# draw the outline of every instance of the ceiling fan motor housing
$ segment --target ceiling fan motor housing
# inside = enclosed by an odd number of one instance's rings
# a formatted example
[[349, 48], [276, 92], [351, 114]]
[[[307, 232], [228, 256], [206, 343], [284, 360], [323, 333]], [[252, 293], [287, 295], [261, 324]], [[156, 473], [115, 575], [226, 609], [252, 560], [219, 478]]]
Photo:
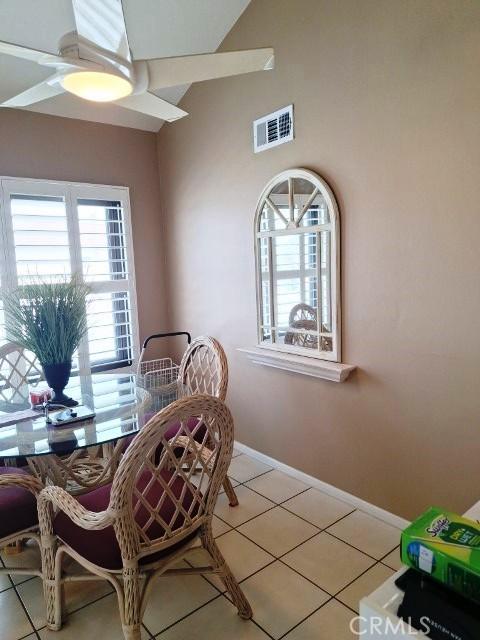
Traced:
[[62, 58], [71, 61], [75, 61], [76, 65], [87, 70], [107, 72], [120, 77], [126, 80], [135, 87], [135, 74], [132, 63], [127, 60], [121, 58], [111, 51], [105, 50], [78, 35], [77, 31], [71, 31], [66, 34], [60, 39], [59, 46], [59, 53]]

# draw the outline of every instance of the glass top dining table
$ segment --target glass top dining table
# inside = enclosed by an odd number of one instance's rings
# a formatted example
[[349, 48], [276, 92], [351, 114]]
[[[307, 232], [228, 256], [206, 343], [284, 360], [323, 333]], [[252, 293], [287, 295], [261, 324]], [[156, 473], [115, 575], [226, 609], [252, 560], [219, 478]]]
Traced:
[[[63, 426], [48, 425], [41, 410], [37, 416], [26, 419], [17, 411], [28, 409], [28, 404], [22, 407], [4, 402], [0, 404], [0, 421], [8, 423], [0, 427], [0, 460], [10, 463], [14, 460], [44, 456], [65, 456], [77, 450], [112, 443], [137, 433], [151, 414], [152, 398], [148, 391], [139, 385], [135, 374], [92, 374], [72, 376], [65, 392], [96, 414], [92, 419]], [[31, 390], [35, 390], [35, 385], [30, 385]]]

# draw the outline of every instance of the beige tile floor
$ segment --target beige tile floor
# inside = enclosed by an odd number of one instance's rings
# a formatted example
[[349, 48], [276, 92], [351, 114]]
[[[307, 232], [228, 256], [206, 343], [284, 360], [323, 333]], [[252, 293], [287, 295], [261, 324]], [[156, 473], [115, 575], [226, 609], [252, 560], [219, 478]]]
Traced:
[[[241, 621], [217, 577], [185, 576], [158, 580], [145, 613], [142, 640], [183, 640], [187, 638], [215, 640], [344, 640], [356, 638], [349, 628], [350, 621], [356, 615], [359, 599], [373, 590], [399, 567], [398, 548], [400, 531], [279, 471], [236, 451], [230, 469], [240, 502], [237, 508], [229, 507], [225, 495], [220, 495], [215, 511], [214, 532], [221, 550], [241, 584], [254, 610], [253, 621]], [[41, 584], [39, 578], [17, 577], [13, 582], [6, 576], [0, 578], [0, 640], [91, 640], [98, 637], [102, 640], [122, 640], [115, 595], [106, 583], [71, 583], [66, 591], [67, 621], [61, 632], [54, 633], [46, 630]], [[189, 558], [192, 565], [205, 563], [200, 549]], [[31, 562], [35, 552], [33, 548], [26, 551]]]

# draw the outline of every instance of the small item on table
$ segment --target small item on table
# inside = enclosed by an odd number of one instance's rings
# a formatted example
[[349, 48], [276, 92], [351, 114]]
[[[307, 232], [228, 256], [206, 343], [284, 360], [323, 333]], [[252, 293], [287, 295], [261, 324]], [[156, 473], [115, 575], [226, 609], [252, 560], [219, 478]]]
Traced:
[[47, 426], [57, 427], [66, 426], [76, 422], [81, 422], [93, 419], [96, 415], [94, 410], [82, 405], [78, 405], [76, 408], [64, 407], [62, 411], [56, 411], [61, 405], [50, 404], [48, 402], [44, 404], [44, 411], [45, 421]]
[[32, 408], [42, 408], [43, 404], [47, 402], [51, 399], [52, 395], [51, 389], [47, 387], [44, 387], [40, 389], [36, 388], [29, 391], [30, 399], [30, 403]]

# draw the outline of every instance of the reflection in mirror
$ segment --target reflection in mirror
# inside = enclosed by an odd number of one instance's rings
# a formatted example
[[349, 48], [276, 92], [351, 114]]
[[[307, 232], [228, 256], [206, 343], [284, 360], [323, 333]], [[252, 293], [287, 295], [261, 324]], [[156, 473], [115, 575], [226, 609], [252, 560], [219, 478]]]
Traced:
[[289, 184], [288, 180], [285, 180], [278, 183], [272, 188], [270, 193], [273, 194], [284, 194], [288, 195], [289, 191]]
[[258, 204], [256, 221], [258, 290], [259, 336], [260, 343], [276, 345], [281, 349], [295, 351], [307, 349], [329, 359], [337, 359], [339, 354], [334, 313], [336, 309], [337, 261], [338, 248], [336, 238], [337, 211], [333, 195], [324, 182], [317, 176], [304, 170], [290, 170], [273, 179], [266, 188]]
[[332, 332], [331, 311], [331, 288], [330, 265], [330, 231], [322, 231], [320, 234], [320, 243], [321, 247], [320, 251], [321, 259], [321, 313], [322, 331], [327, 332]]
[[260, 238], [258, 241], [258, 251], [260, 263], [261, 281], [260, 293], [261, 297], [260, 311], [261, 315], [261, 325], [260, 323], [261, 335], [260, 340], [267, 343], [272, 341], [271, 320], [271, 306], [270, 283], [270, 270], [269, 247], [269, 238]]
[[300, 215], [302, 216], [299, 220], [299, 226], [307, 226], [326, 225], [330, 223], [330, 221], [327, 204], [324, 197], [317, 192], [316, 196], [310, 201], [304, 197]]
[[[309, 348], [318, 348], [318, 334], [316, 304], [317, 295], [316, 278], [316, 248], [317, 238], [316, 234], [290, 234], [273, 237], [272, 241], [273, 261], [275, 274], [274, 283], [274, 311], [276, 322], [276, 342]], [[301, 304], [313, 311], [309, 314], [301, 313]]]
[[271, 231], [284, 229], [287, 223], [285, 216], [288, 212], [285, 207], [275, 205], [269, 197], [268, 202], [269, 204], [265, 203], [260, 219], [260, 231]]

